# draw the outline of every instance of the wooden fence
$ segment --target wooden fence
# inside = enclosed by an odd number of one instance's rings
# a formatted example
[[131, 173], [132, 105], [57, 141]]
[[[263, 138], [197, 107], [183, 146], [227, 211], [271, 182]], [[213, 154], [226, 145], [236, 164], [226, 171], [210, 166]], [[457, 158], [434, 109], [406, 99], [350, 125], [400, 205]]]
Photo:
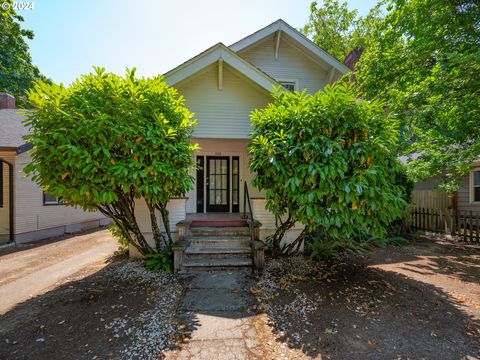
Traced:
[[444, 210], [424, 208], [413, 208], [411, 212], [411, 223], [413, 230], [419, 230], [445, 233], [454, 236], [459, 236], [463, 241], [476, 242], [480, 242], [480, 216], [479, 212], [467, 211], [456, 211], [448, 209]]

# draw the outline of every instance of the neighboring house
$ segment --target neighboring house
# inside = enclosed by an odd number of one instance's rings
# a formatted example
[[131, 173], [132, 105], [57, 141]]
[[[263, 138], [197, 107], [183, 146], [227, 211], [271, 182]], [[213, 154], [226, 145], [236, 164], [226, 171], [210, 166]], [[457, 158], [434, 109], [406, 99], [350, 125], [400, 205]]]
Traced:
[[23, 172], [23, 167], [31, 161], [28, 151], [32, 147], [22, 139], [29, 132], [22, 122], [24, 118], [15, 107], [15, 100], [11, 95], [0, 93], [0, 245], [9, 242], [23, 243], [33, 241], [70, 232], [96, 227], [111, 222], [98, 212], [86, 212], [80, 209], [63, 205], [59, 200], [42, 191], [31, 179], [27, 178]]
[[[172, 199], [169, 205], [171, 230], [176, 231], [175, 224], [195, 213], [240, 213], [244, 208], [244, 182], [248, 185], [255, 219], [261, 221], [260, 238], [264, 238], [275, 230], [275, 217], [265, 209], [266, 200], [263, 193], [251, 185], [255, 175], [249, 171], [247, 148], [252, 130], [249, 115], [253, 110], [265, 107], [272, 99], [271, 92], [273, 88], [281, 85], [288, 90], [306, 91], [313, 94], [350, 71], [348, 67], [320, 48], [299, 32], [282, 20], [278, 20], [228, 47], [220, 42], [163, 75], [166, 82], [177, 89], [186, 98], [186, 106], [194, 113], [198, 122], [193, 135], [193, 142], [198, 143], [201, 149], [195, 156], [199, 169], [191, 174], [195, 179], [194, 189], [186, 194], [184, 198]], [[138, 202], [137, 209], [142, 229], [147, 237], [151, 238], [150, 220], [144, 202]], [[302, 230], [298, 227], [287, 235], [291, 240]]]
[[480, 162], [473, 163], [473, 168], [470, 174], [459, 179], [459, 190], [450, 195], [437, 188], [438, 184], [442, 181], [440, 177], [431, 178], [416, 184], [412, 196], [412, 202], [415, 207], [420, 208], [425, 208], [439, 210], [449, 209], [461, 212], [467, 212], [471, 211], [475, 213], [480, 212]]

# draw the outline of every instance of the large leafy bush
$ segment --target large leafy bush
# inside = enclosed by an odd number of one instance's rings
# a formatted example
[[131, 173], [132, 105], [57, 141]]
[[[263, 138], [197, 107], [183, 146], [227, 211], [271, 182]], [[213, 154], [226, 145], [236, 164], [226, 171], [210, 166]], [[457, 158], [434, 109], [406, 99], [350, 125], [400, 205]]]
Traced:
[[[189, 169], [193, 166], [192, 153], [196, 147], [190, 143], [190, 136], [195, 123], [190, 112], [184, 107], [184, 99], [178, 95], [175, 89], [168, 87], [162, 77], [136, 79], [134, 71], [128, 71], [124, 78], [95, 67], [95, 72], [81, 77], [68, 87], [39, 81], [28, 94], [29, 99], [36, 110], [27, 114], [28, 118], [27, 124], [33, 131], [26, 139], [34, 145], [32, 153], [33, 162], [25, 169], [44, 190], [62, 198], [69, 205], [80, 206], [88, 211], [97, 209], [114, 220], [126, 239], [143, 254], [158, 252], [171, 242], [168, 219], [167, 204], [172, 197], [181, 196], [192, 187], [193, 180], [189, 174]], [[140, 231], [135, 214], [135, 199], [143, 199], [148, 207], [155, 247], [150, 246]], [[160, 227], [157, 221], [157, 210], [161, 215], [167, 235], [160, 232]]]
[[297, 221], [305, 225], [305, 229], [296, 241], [283, 249], [288, 252], [299, 250], [305, 236], [312, 232], [318, 233], [323, 238], [355, 241], [358, 232], [365, 232], [372, 236], [385, 236], [389, 222], [399, 217], [406, 204], [404, 197], [405, 189], [395, 181], [402, 165], [395, 159], [395, 148], [398, 134], [396, 122], [385, 115], [382, 103], [361, 100], [353, 84], [340, 83], [335, 85], [327, 85], [325, 89], [312, 96], [302, 93], [277, 92], [274, 96], [274, 101], [264, 109], [255, 111], [251, 116], [254, 132], [249, 151], [251, 157], [250, 169], [256, 173], [254, 184], [266, 193], [267, 207], [277, 218], [278, 227], [272, 238], [274, 255], [280, 254], [282, 237]]

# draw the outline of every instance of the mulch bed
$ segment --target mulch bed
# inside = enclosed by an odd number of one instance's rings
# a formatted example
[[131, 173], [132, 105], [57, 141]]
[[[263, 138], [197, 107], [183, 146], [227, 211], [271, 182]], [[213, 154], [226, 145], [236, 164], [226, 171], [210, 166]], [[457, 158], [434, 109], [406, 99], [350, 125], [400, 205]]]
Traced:
[[167, 348], [175, 348], [179, 322], [175, 317], [176, 306], [183, 293], [181, 282], [174, 275], [161, 272], [153, 273], [145, 269], [143, 262], [118, 258], [105, 268], [85, 278], [70, 281], [48, 293], [31, 299], [17, 306], [0, 318], [0, 359], [139, 359], [162, 358], [161, 351]]

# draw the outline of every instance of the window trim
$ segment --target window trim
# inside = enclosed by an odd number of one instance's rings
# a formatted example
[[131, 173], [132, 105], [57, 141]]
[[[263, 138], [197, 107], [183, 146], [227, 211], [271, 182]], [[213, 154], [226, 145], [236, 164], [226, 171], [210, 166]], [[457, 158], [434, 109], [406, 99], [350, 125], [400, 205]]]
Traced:
[[298, 79], [278, 79], [277, 82], [284, 87], [283, 83], [290, 83], [294, 84], [294, 91], [298, 91], [299, 87], [299, 83]]
[[65, 203], [61, 201], [60, 200], [57, 196], [56, 198], [56, 202], [51, 201], [47, 201], [46, 198], [46, 193], [48, 193], [44, 191], [42, 192], [43, 196], [43, 206], [56, 206], [65, 205]]
[[480, 167], [475, 167], [470, 173], [470, 181], [469, 185], [470, 199], [470, 203], [473, 204], [480, 204], [480, 200], [475, 201], [475, 195], [474, 190], [476, 187], [480, 187], [480, 185], [475, 185], [474, 182], [474, 173], [476, 172], [480, 172]]

